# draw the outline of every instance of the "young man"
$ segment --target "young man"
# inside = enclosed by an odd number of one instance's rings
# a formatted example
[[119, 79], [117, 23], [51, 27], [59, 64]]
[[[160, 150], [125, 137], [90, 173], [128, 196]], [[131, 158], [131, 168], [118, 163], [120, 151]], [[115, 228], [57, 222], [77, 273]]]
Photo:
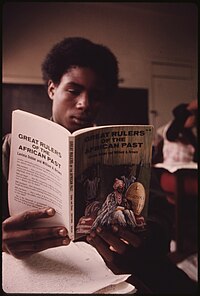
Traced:
[[[95, 44], [88, 40], [81, 38], [67, 38], [54, 46], [47, 56], [42, 65], [43, 78], [46, 84], [49, 97], [52, 101], [52, 120], [68, 129], [72, 132], [78, 129], [94, 125], [96, 115], [102, 106], [116, 91], [118, 84], [118, 63], [115, 57], [109, 49], [101, 45]], [[110, 268], [116, 271], [133, 273], [139, 276], [144, 283], [154, 292], [182, 292], [193, 291], [193, 284], [188, 277], [168, 261], [167, 256], [169, 249], [172, 221], [169, 206], [163, 197], [155, 194], [156, 190], [150, 197], [148, 227], [144, 237], [119, 227], [109, 231], [105, 228], [98, 228], [87, 237], [87, 241], [96, 248]], [[30, 228], [31, 222], [40, 218], [47, 219], [52, 217], [55, 213], [53, 208], [29, 211], [9, 218], [9, 212], [5, 213], [2, 230], [2, 243], [4, 251], [20, 259], [46, 249], [63, 245], [68, 245], [70, 241], [64, 226], [35, 229]], [[6, 181], [8, 174], [10, 136], [8, 135], [4, 138], [2, 163], [3, 167], [3, 173]], [[3, 204], [7, 204], [7, 197]]]

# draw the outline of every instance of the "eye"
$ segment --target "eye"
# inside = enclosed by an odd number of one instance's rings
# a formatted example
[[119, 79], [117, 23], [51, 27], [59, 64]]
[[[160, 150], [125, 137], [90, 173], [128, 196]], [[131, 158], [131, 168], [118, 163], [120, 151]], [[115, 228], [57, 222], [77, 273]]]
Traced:
[[70, 89], [67, 89], [67, 93], [68, 92], [73, 95], [76, 96], [77, 96], [82, 92], [80, 90], [72, 88], [68, 88]]

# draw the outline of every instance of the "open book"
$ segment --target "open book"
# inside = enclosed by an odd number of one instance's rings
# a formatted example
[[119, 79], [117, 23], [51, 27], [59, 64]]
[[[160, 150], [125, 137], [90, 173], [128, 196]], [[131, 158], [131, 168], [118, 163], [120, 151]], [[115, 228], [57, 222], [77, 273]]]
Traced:
[[5, 293], [24, 293], [28, 294], [37, 293], [41, 294], [44, 293], [49, 295], [50, 293], [59, 294], [104, 294], [132, 294], [136, 292], [136, 287], [126, 281], [129, 278], [130, 274], [115, 275], [106, 265], [102, 258], [92, 246], [84, 242], [71, 243], [67, 246], [63, 246], [56, 248], [51, 248], [31, 256], [22, 260], [19, 260], [4, 252], [2, 256], [2, 286]]
[[12, 132], [8, 190], [10, 215], [16, 214], [29, 209], [35, 209], [43, 207], [53, 207], [56, 211], [55, 216], [49, 219], [38, 220], [36, 226], [57, 226], [63, 225], [68, 229], [69, 235], [72, 240], [89, 232], [91, 228], [95, 228], [99, 225], [110, 225], [114, 223], [118, 223], [136, 231], [144, 230], [147, 212], [149, 189], [152, 148], [153, 127], [149, 125], [127, 125], [94, 127], [78, 130], [72, 134], [63, 127], [50, 120], [19, 110], [14, 110], [12, 117]]

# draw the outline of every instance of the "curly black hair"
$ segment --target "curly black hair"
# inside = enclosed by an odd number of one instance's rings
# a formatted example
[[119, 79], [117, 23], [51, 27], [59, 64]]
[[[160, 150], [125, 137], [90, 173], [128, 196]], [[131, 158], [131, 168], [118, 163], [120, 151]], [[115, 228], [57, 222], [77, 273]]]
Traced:
[[105, 83], [107, 93], [111, 95], [117, 88], [119, 79], [118, 78], [119, 69], [118, 68], [118, 62], [116, 58], [112, 52], [105, 46], [100, 44], [96, 44], [89, 40], [81, 37], [70, 37], [62, 39], [62, 41], [54, 45], [53, 47], [47, 55], [41, 67], [44, 81], [47, 86], [49, 80], [51, 80], [55, 83], [59, 83], [63, 75], [73, 66], [88, 67], [94, 70], [97, 75], [103, 79]]

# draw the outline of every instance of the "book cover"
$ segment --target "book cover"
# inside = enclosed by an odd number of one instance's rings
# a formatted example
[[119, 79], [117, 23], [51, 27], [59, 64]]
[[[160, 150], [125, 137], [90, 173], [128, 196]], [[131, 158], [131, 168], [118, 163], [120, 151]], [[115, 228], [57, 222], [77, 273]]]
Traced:
[[75, 179], [75, 194], [74, 196], [76, 237], [83, 235], [99, 226], [110, 226], [113, 224], [119, 224], [134, 231], [140, 231], [145, 229], [148, 206], [149, 188], [151, 164], [152, 148], [153, 127], [149, 125], [128, 126], [122, 125], [120, 126], [110, 126], [98, 128], [90, 130], [86, 133], [77, 135], [75, 139], [75, 157], [76, 161], [74, 165]]

